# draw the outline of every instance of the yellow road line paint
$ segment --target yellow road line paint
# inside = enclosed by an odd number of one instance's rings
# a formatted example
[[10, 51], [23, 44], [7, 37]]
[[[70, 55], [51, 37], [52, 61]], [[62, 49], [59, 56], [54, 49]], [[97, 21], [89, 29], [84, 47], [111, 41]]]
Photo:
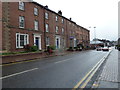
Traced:
[[100, 85], [98, 84], [94, 84], [91, 86], [97, 87]]
[[[81, 88], [84, 88], [90, 80], [92, 77], [94, 75], [98, 68], [102, 63], [105, 59], [110, 54], [111, 51], [105, 55], [102, 59], [80, 80], [74, 88], [78, 88], [83, 83], [83, 81], [85, 81], [85, 79], [87, 79], [87, 81], [82, 86]], [[91, 74], [91, 75], [90, 74]], [[89, 75], [90, 75], [90, 76]], [[89, 77], [88, 77], [89, 76]], [[88, 79], [87, 78], [88, 78]]]
[[81, 88], [85, 88], [85, 87], [87, 84], [91, 79], [100, 66], [103, 62], [105, 60], [103, 59], [99, 65], [97, 67], [87, 79], [85, 82], [81, 87]]
[[33, 60], [28, 60], [17, 62], [15, 62], [7, 64], [0, 65], [1, 66], [7, 66], [17, 64], [28, 62], [38, 61], [37, 60], [39, 59], [35, 59]]
[[89, 72], [88, 72], [82, 80], [79, 80], [81, 81], [77, 83], [77, 85], [73, 88], [78, 88], [83, 82], [90, 74], [96, 67], [102, 60], [104, 57], [92, 68]]

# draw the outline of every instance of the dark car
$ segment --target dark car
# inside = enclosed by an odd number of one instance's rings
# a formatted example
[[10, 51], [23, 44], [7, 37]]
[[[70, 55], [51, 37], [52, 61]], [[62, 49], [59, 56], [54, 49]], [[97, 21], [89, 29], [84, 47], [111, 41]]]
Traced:
[[96, 50], [98, 51], [102, 51], [102, 47], [97, 47]]

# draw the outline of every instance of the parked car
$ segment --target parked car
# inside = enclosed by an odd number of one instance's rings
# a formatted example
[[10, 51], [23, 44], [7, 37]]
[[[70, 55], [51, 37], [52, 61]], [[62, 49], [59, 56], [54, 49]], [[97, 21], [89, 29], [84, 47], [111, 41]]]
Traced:
[[104, 47], [103, 46], [102, 51], [109, 51], [109, 47]]
[[120, 47], [118, 47], [117, 48], [120, 52]]
[[102, 47], [97, 47], [96, 50], [98, 51], [102, 51]]

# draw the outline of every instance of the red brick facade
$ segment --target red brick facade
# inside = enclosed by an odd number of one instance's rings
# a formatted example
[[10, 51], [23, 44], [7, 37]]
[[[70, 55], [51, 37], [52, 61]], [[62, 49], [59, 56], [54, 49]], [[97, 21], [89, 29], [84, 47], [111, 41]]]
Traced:
[[[74, 47], [78, 44], [80, 43], [86, 45], [86, 46], [89, 45], [89, 30], [86, 29], [78, 25], [74, 22], [72, 20], [65, 18], [67, 17], [62, 16], [62, 12], [58, 13], [55, 12], [37, 3], [33, 2], [24, 2], [24, 10], [20, 10], [19, 7], [19, 3], [17, 2], [4, 2], [2, 6], [2, 14], [3, 12], [2, 20], [3, 18], [2, 25], [2, 34], [1, 32], [0, 35], [3, 34], [2, 39], [2, 47], [3, 51], [12, 52], [16, 52], [24, 50], [23, 48], [16, 47], [19, 45], [15, 43], [19, 41], [17, 38], [18, 37], [22, 38], [22, 34], [23, 35], [27, 35], [29, 36], [24, 36], [23, 40], [28, 39], [26, 41], [26, 45], [28, 42], [31, 46], [37, 44], [35, 43], [40, 43], [38, 44], [41, 50], [45, 50], [47, 46], [46, 38], [49, 38], [49, 46], [56, 46], [56, 49], [65, 49], [70, 47]], [[24, 28], [20, 28], [19, 25], [19, 18], [20, 16], [24, 17]], [[35, 30], [35, 28], [34, 21], [38, 21], [38, 30]], [[37, 8], [38, 12], [38, 15], [34, 15], [34, 8]], [[46, 16], [45, 12], [46, 13], [48, 14], [48, 19], [45, 18]], [[46, 23], [48, 26], [48, 31], [46, 31]], [[58, 29], [58, 31], [56, 31], [56, 30], [56, 25]], [[21, 40], [19, 43], [20, 45], [22, 42]], [[59, 21], [56, 21], [56, 17], [57, 15], [57, 20]], [[1, 22], [0, 24], [1, 26]], [[20, 34], [21, 36], [19, 36]], [[37, 40], [38, 38], [38, 42]]]
[[2, 4], [0, 0], [0, 51], [2, 51]]

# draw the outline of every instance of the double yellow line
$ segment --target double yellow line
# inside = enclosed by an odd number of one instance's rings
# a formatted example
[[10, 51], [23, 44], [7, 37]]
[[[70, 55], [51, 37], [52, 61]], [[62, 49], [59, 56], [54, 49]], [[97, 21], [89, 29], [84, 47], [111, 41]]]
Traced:
[[85, 88], [85, 87], [91, 79], [95, 73], [101, 65], [105, 60], [106, 58], [109, 54], [105, 55], [93, 68], [81, 79], [83, 80], [80, 80], [74, 88], [74, 89], [79, 88]]
[[34, 59], [32, 60], [24, 60], [26, 61], [22, 60], [24, 61], [14, 62], [10, 63], [1, 65], [0, 66], [7, 66], [17, 64], [29, 62], [33, 62], [38, 60], [39, 59]]

